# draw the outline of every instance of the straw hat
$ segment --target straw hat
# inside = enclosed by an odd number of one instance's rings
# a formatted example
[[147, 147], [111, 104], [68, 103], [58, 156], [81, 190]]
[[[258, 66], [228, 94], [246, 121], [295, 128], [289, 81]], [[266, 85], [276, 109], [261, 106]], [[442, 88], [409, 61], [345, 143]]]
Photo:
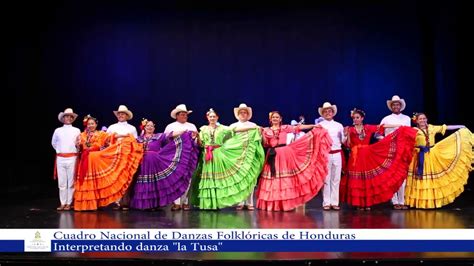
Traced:
[[333, 110], [334, 114], [334, 117], [337, 113], [337, 106], [335, 105], [331, 105], [331, 103], [327, 102], [325, 102], [322, 107], [320, 107], [318, 108], [318, 112], [320, 116], [323, 116], [323, 114], [322, 114], [324, 109], [331, 108]]
[[74, 113], [72, 108], [67, 108], [63, 111], [65, 112], [61, 112], [58, 114], [58, 118], [60, 122], [64, 123], [64, 116], [67, 115], [71, 115], [73, 117], [73, 121], [72, 121], [73, 123], [78, 116], [78, 114]]
[[391, 106], [393, 102], [399, 102], [401, 105], [400, 112], [404, 110], [406, 106], [406, 104], [403, 98], [402, 100], [398, 95], [394, 95], [391, 100], [387, 100], [387, 105], [390, 111], [392, 111], [392, 110]]
[[120, 105], [118, 109], [119, 110], [113, 111], [116, 116], [118, 117], [118, 114], [121, 113], [126, 113], [128, 117], [127, 120], [129, 120], [133, 118], [133, 113], [124, 105]]
[[237, 120], [239, 120], [238, 114], [240, 110], [247, 110], [248, 114], [248, 120], [250, 120], [252, 116], [252, 108], [247, 106], [245, 103], [241, 103], [239, 106], [234, 108], [234, 115]]
[[192, 113], [192, 110], [189, 110], [188, 112], [186, 105], [184, 104], [179, 104], [176, 108], [171, 111], [171, 114], [170, 114], [173, 119], [176, 119], [176, 114], [180, 112], [186, 112], [188, 114]]

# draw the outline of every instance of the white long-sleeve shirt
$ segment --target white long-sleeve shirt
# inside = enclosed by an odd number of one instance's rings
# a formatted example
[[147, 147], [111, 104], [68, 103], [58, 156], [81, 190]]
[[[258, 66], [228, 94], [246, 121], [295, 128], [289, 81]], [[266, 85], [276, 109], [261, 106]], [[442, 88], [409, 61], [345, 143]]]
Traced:
[[255, 123], [248, 121], [243, 122], [239, 121], [234, 123], [229, 126], [231, 128], [246, 128], [257, 127], [257, 125]]
[[107, 133], [116, 133], [120, 135], [125, 135], [132, 134], [136, 139], [137, 137], [137, 131], [135, 127], [129, 124], [125, 121], [126, 122], [120, 122], [110, 125], [107, 130]]
[[[380, 124], [402, 125], [405, 126], [411, 126], [411, 121], [409, 116], [402, 114], [395, 114], [391, 113], [393, 114], [388, 115], [382, 119], [381, 123]], [[396, 130], [398, 128], [385, 128], [385, 136], [386, 136]]]
[[337, 122], [333, 120], [329, 121], [328, 120], [324, 120], [318, 123], [327, 130], [332, 140], [332, 143], [331, 150], [337, 150], [341, 149], [341, 144], [345, 142], [346, 138], [344, 135], [344, 129], [341, 123]]
[[52, 141], [52, 145], [56, 152], [57, 153], [77, 153], [78, 151], [75, 144], [78, 136], [80, 135], [80, 130], [72, 125], [64, 125], [56, 129], [53, 134]]
[[198, 131], [195, 125], [191, 123], [188, 122], [182, 123], [176, 121], [174, 122], [169, 124], [165, 129], [164, 133], [168, 133], [178, 131], [182, 131], [186, 130], [191, 131], [198, 132]]

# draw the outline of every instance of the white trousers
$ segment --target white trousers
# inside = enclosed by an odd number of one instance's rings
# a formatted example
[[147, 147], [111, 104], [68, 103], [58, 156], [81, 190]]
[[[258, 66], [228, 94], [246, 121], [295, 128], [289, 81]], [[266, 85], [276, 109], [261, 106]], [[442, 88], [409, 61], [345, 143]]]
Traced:
[[329, 154], [328, 170], [328, 174], [325, 179], [324, 183], [323, 194], [323, 201], [322, 206], [339, 206], [339, 187], [341, 178], [342, 162], [342, 157], [340, 153], [335, 153], [333, 154]]
[[252, 191], [252, 192], [248, 198], [246, 200], [239, 203], [238, 206], [254, 206], [254, 191]]
[[58, 182], [59, 194], [61, 205], [72, 204], [73, 200], [74, 188], [74, 184], [75, 176], [74, 178], [76, 162], [76, 156], [73, 157], [57, 157], [56, 164], [57, 162], [57, 172]]
[[394, 194], [392, 198], [392, 203], [395, 205], [404, 205], [405, 190], [406, 180], [406, 178], [403, 183], [397, 192], [395, 193]]
[[188, 204], [188, 196], [191, 185], [191, 182], [190, 182], [184, 194], [173, 202], [174, 204], [179, 205], [184, 204]]
[[[115, 202], [119, 205], [124, 206], [129, 206], [130, 202], [130, 194], [131, 186], [129, 186], [123, 196], [117, 201]], [[132, 183], [134, 182], [133, 180]]]

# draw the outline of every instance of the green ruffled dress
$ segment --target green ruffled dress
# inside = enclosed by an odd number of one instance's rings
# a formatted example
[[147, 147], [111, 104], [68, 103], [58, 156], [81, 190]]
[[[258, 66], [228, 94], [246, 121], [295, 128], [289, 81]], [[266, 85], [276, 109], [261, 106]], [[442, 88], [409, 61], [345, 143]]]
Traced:
[[261, 136], [258, 129], [253, 129], [243, 132], [235, 133], [230, 127], [219, 125], [214, 129], [208, 126], [204, 126], [200, 128], [200, 138], [202, 143], [203, 151], [199, 160], [199, 164], [194, 174], [192, 182], [191, 199], [191, 203], [201, 209], [219, 209], [231, 206], [239, 203], [247, 199], [256, 186], [257, 180], [264, 164], [265, 156], [261, 141]]

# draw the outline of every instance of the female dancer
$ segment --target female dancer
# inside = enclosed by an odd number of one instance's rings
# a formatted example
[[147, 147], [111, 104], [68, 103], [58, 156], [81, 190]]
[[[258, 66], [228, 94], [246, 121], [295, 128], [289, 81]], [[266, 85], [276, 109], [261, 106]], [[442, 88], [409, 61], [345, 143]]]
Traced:
[[97, 130], [98, 120], [88, 114], [83, 121], [86, 128], [77, 139], [77, 145], [81, 151], [81, 157], [77, 177], [75, 184], [74, 205], [74, 209], [79, 211], [90, 210], [95, 210], [99, 207], [104, 207], [120, 199], [126, 192], [131, 183], [140, 161], [142, 157], [142, 145], [138, 144], [132, 136], [123, 137], [121, 141], [116, 141], [116, 134], [110, 135], [102, 131]]
[[341, 198], [349, 204], [358, 207], [359, 210], [370, 210], [370, 206], [390, 200], [406, 178], [408, 168], [411, 161], [416, 132], [410, 127], [400, 127], [392, 134], [387, 137], [380, 140], [376, 143], [370, 144], [371, 136], [382, 136], [384, 128], [393, 127], [398, 127], [398, 125], [372, 125], [362, 124], [365, 117], [365, 112], [359, 109], [355, 109], [350, 113], [353, 120], [353, 126], [346, 128], [344, 133], [348, 135], [346, 146], [350, 148], [350, 154], [346, 172], [341, 183]]
[[[258, 128], [230, 128], [217, 123], [219, 116], [212, 108], [206, 114], [209, 124], [201, 127], [199, 132], [201, 146], [205, 149], [192, 182], [192, 203], [202, 209], [219, 209], [237, 204], [245, 200], [252, 193], [257, 181], [258, 174], [262, 169], [264, 157], [263, 150], [259, 147], [261, 144], [261, 138]], [[235, 134], [235, 132], [243, 132], [240, 134]]]
[[[454, 199], [462, 193], [472, 167], [473, 155], [472, 146], [474, 142], [473, 135], [468, 129], [461, 125], [443, 125], [439, 126], [428, 124], [427, 116], [423, 113], [415, 113], [413, 119], [417, 125], [416, 144], [415, 153], [408, 174], [405, 199], [409, 206], [419, 208], [439, 208], [454, 201]], [[444, 134], [446, 130], [460, 129], [435, 145], [435, 135], [439, 133]]]
[[[331, 144], [331, 140], [326, 130], [317, 125], [300, 125], [296, 126], [282, 125], [282, 117], [278, 111], [274, 111], [269, 114], [271, 126], [263, 129], [263, 139], [264, 147], [268, 147], [266, 162], [263, 169], [257, 190], [257, 208], [272, 211], [285, 211], [292, 210], [310, 200], [316, 195], [323, 185], [324, 178], [327, 174], [328, 155]], [[299, 139], [286, 146], [287, 136], [288, 133], [297, 133], [303, 129], [313, 129]]]
[[141, 127], [142, 131], [141, 135], [137, 139], [139, 143], [143, 143], [144, 155], [138, 172], [138, 176], [134, 185], [134, 191], [131, 201], [131, 207], [138, 209], [152, 209], [165, 206], [182, 196], [186, 192], [197, 163], [198, 151], [197, 146], [192, 138], [192, 131], [176, 131], [168, 134], [162, 133], [154, 133], [155, 127], [154, 121], [143, 119]]

